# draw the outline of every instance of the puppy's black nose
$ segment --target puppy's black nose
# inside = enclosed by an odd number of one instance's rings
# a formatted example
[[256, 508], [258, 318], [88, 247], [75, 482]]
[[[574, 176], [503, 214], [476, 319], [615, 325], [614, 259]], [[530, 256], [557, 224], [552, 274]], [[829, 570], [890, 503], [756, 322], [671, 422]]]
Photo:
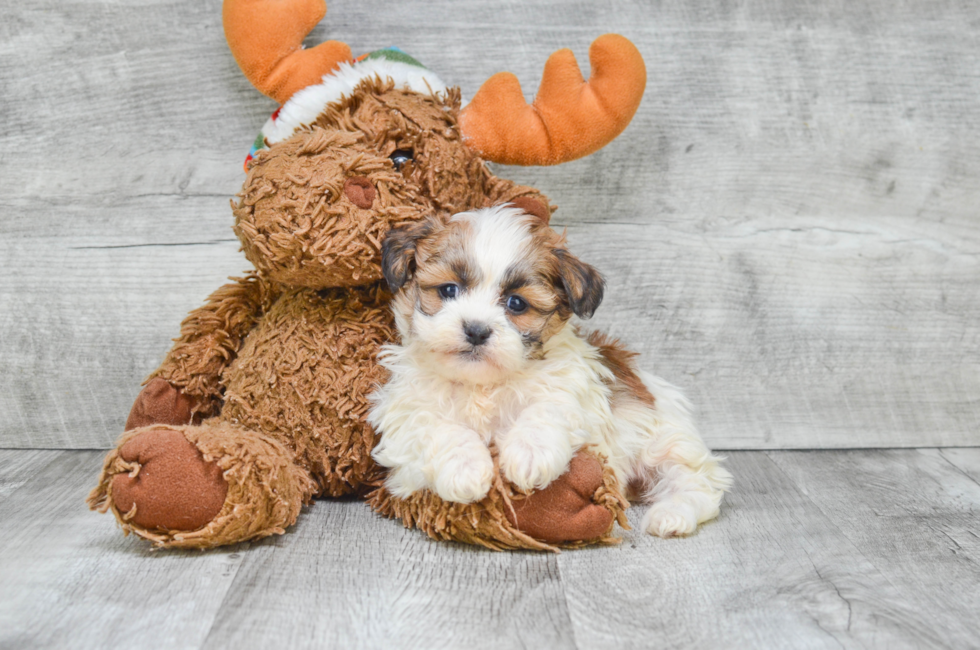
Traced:
[[488, 325], [480, 323], [476, 324], [467, 322], [463, 324], [464, 333], [468, 342], [474, 346], [479, 346], [483, 344], [490, 338], [492, 331]]

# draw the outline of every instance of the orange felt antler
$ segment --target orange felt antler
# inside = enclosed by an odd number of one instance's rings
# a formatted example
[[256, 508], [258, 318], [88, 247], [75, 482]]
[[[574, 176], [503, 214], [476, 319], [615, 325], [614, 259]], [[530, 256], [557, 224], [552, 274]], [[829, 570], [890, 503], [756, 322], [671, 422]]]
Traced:
[[576, 159], [594, 152], [609, 143], [627, 126], [640, 103], [646, 84], [646, 68], [639, 51], [628, 39], [616, 34], [607, 34], [595, 39], [590, 48], [591, 73], [588, 82], [583, 78], [573, 54], [569, 49], [558, 50], [549, 57], [536, 98], [531, 106], [525, 102], [518, 78], [510, 73], [498, 73], [486, 81], [459, 117], [465, 142], [486, 159], [505, 164], [530, 165], [552, 165]]
[[302, 41], [326, 14], [326, 6], [323, 0], [224, 0], [223, 7], [223, 21], [226, 39], [235, 58], [246, 77], [258, 90], [280, 103], [284, 103], [295, 92], [308, 86], [319, 83], [323, 75], [336, 68], [340, 62], [352, 60], [351, 51], [347, 45], [338, 41], [328, 41], [306, 50], [302, 49]]

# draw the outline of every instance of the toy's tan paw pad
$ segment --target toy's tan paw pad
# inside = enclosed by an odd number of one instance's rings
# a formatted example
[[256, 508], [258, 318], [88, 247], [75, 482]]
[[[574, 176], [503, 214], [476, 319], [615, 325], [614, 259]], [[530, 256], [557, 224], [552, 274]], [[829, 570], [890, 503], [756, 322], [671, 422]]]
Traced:
[[559, 543], [584, 540], [594, 540], [606, 534], [612, 526], [613, 514], [605, 508], [592, 502], [592, 497], [602, 484], [602, 467], [595, 458], [584, 454], [578, 454], [572, 460], [568, 471], [545, 488], [531, 494], [526, 498], [514, 501], [514, 513], [506, 512], [510, 523], [523, 532], [539, 540], [549, 543]]
[[112, 499], [115, 506], [128, 522], [146, 529], [174, 531], [193, 531], [202, 528], [215, 518], [222, 508], [227, 494], [228, 486], [219, 467], [214, 463], [205, 461], [199, 450], [178, 431], [161, 428], [153, 428], [137, 435], [125, 443], [120, 450], [120, 456], [128, 463], [138, 465], [136, 470], [115, 475], [112, 480]]
[[196, 404], [195, 398], [188, 396], [165, 380], [158, 377], [151, 380], [142, 390], [136, 398], [126, 423], [126, 430], [157, 424], [174, 425], [182, 425], [191, 424], [193, 417], [193, 409]]

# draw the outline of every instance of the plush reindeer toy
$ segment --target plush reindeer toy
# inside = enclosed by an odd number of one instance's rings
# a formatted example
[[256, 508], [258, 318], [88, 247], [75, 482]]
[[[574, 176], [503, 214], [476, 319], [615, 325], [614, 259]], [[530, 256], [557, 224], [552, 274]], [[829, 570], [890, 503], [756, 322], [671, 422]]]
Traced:
[[608, 143], [627, 126], [645, 89], [645, 67], [637, 49], [623, 37], [605, 34], [590, 46], [591, 76], [586, 82], [569, 50], [558, 51], [548, 59], [535, 103], [527, 105], [515, 76], [503, 72], [490, 78], [462, 111], [459, 92], [403, 52], [389, 48], [354, 59], [347, 46], [334, 40], [303, 50], [300, 43], [326, 13], [320, 0], [226, 0], [223, 9], [226, 38], [243, 72], [258, 89], [283, 104], [263, 128], [246, 165], [247, 178], [234, 206], [234, 230], [255, 270], [219, 289], [183, 321], [179, 338], [137, 398], [117, 447], [110, 451], [89, 502], [92, 509], [111, 510], [124, 529], [166, 547], [213, 547], [285, 532], [315, 496], [363, 495], [375, 510], [434, 536], [497, 548], [549, 548], [608, 540], [615, 519], [625, 522], [619, 487], [600, 459], [584, 451], [575, 457], [568, 472], [545, 488], [526, 496], [499, 477], [487, 497], [475, 504], [449, 503], [426, 491], [398, 500], [383, 489], [383, 473], [370, 456], [378, 438], [366, 421], [369, 394], [387, 379], [376, 358], [380, 347], [396, 337], [388, 288], [381, 273], [381, 244], [390, 228], [507, 202], [547, 220], [554, 208], [540, 191], [493, 176], [484, 162], [548, 166], [590, 154]]

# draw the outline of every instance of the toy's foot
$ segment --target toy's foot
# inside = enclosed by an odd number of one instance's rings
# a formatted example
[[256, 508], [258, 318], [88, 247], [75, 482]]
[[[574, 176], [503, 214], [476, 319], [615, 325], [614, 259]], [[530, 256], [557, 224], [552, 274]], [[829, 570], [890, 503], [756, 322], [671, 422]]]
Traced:
[[296, 520], [304, 503], [319, 489], [308, 472], [297, 464], [293, 452], [269, 436], [219, 421], [209, 421], [200, 426], [178, 426], [157, 425], [133, 430], [124, 434], [117, 447], [107, 454], [98, 484], [88, 497], [89, 508], [113, 513], [126, 533], [134, 533], [164, 547], [209, 548], [283, 533]]
[[607, 534], [613, 524], [613, 513], [608, 509], [593, 502], [593, 497], [603, 484], [603, 469], [599, 461], [593, 456], [580, 452], [570, 462], [569, 470], [543, 489], [534, 492], [525, 498], [513, 501], [514, 512], [507, 511], [507, 518], [513, 526], [534, 538], [549, 543], [559, 543], [583, 540], [595, 540]]
[[[175, 425], [182, 425], [191, 424], [194, 418], [193, 409], [197, 403], [196, 399], [185, 394], [165, 380], [158, 377], [151, 380], [142, 390], [136, 398], [126, 423], [125, 430], [129, 430], [154, 424]], [[199, 416], [195, 423], [199, 423]]]
[[221, 511], [229, 488], [217, 464], [205, 461], [200, 451], [179, 431], [161, 428], [150, 428], [128, 440], [119, 450], [120, 458], [135, 469], [127, 473], [116, 474], [112, 479], [112, 495], [115, 506], [131, 524], [152, 530], [181, 531], [193, 531], [205, 527]]

